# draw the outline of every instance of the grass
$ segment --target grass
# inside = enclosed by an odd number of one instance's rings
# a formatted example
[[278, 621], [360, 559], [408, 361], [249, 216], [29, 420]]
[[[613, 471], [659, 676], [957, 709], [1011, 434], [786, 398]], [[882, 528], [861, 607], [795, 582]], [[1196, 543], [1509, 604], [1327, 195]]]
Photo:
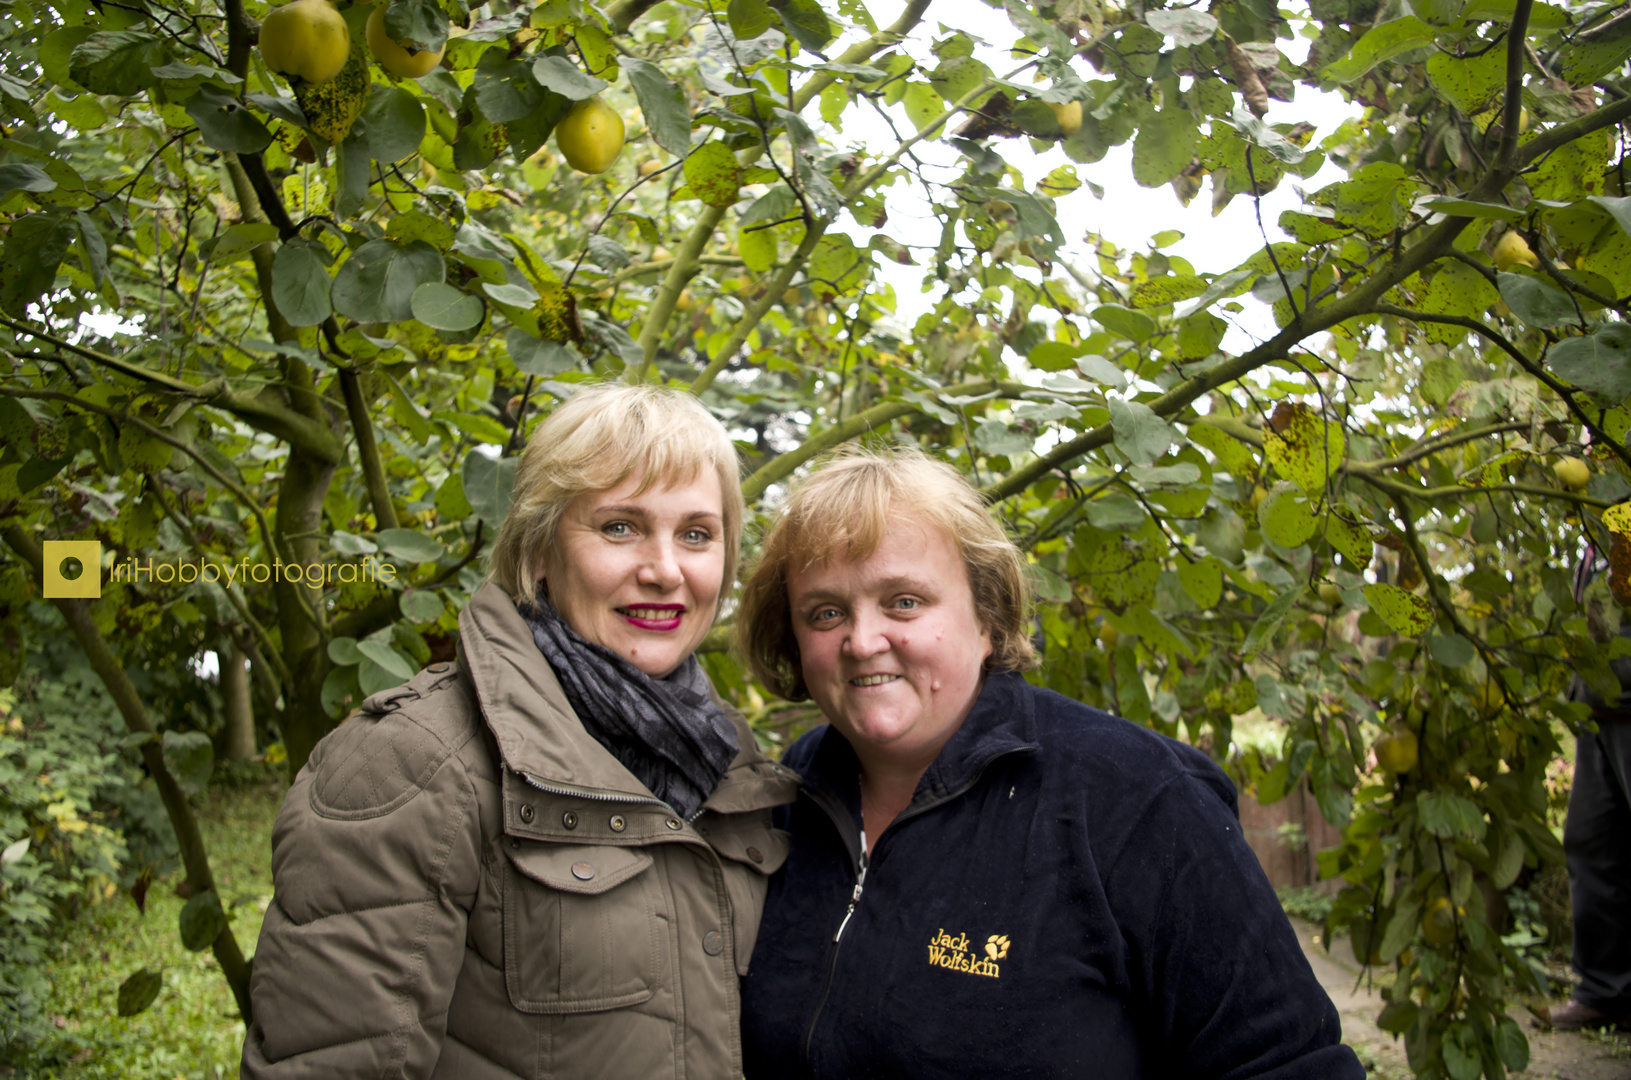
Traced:
[[[230, 991], [209, 951], [190, 953], [182, 947], [176, 925], [184, 902], [175, 892], [180, 873], [151, 885], [144, 916], [125, 893], [88, 907], [66, 932], [50, 965], [52, 1034], [32, 1048], [32, 1056], [13, 1073], [48, 1080], [213, 1080], [237, 1076], [244, 1029]], [[285, 788], [280, 777], [261, 777], [242, 786], [210, 790], [197, 806], [218, 889], [244, 953], [254, 952], [265, 907], [271, 897], [270, 832]], [[118, 1017], [115, 1004], [120, 983], [142, 966], [162, 970], [164, 985], [150, 1009], [134, 1017]]]

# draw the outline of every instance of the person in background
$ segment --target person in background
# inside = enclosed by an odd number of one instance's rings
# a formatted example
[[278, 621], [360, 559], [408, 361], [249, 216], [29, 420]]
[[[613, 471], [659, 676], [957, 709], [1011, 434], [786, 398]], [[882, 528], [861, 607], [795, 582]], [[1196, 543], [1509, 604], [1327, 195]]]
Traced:
[[783, 759], [803, 776], [799, 800], [780, 814], [794, 837], [786, 866], [775, 875], [743, 996], [746, 1075], [750, 1080], [979, 1077], [1363, 1080], [1364, 1068], [1341, 1040], [1338, 1014], [1316, 979], [1238, 823], [1233, 785], [1202, 751], [1030, 684], [1019, 673], [1037, 662], [1029, 637], [1030, 597], [1024, 558], [959, 474], [913, 451], [840, 457], [797, 488], [769, 534], [736, 616], [739, 643], [760, 680], [785, 698], [812, 698], [829, 722], [790, 746]]
[[[1612, 660], [1611, 667], [1623, 690], [1610, 704], [1577, 677], [1571, 698], [1590, 704], [1596, 731], [1581, 729], [1577, 737], [1574, 774], [1565, 823], [1564, 844], [1569, 874], [1573, 925], [1572, 966], [1580, 978], [1568, 1002], [1548, 1008], [1546, 1019], [1557, 1030], [1615, 1026], [1631, 1028], [1631, 659]], [[1583, 601], [1590, 582], [1608, 569], [1608, 562], [1592, 547], [1576, 573], [1576, 600]], [[1620, 635], [1631, 636], [1631, 618], [1622, 617]]]
[[461, 612], [458, 665], [436, 664], [401, 686], [375, 695], [316, 748], [287, 794], [273, 834], [274, 891], [252, 967], [253, 1023], [246, 1036], [241, 1073], [248, 1080], [300, 1077], [481, 1079], [606, 1077], [740, 1080], [738, 980], [751, 954], [769, 874], [783, 862], [787, 838], [771, 827], [769, 808], [793, 798], [797, 779], [761, 754], [747, 725], [720, 704], [694, 656], [734, 576], [743, 512], [735, 451], [726, 431], [691, 395], [650, 387], [604, 385], [581, 390], [538, 426], [518, 466], [513, 506], [496, 539], [491, 576]]

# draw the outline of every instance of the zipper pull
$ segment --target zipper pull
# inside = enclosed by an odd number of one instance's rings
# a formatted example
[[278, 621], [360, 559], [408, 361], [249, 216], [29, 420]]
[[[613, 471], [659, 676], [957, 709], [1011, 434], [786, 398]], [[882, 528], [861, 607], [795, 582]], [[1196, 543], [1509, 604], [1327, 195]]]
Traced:
[[856, 908], [862, 895], [869, 862], [865, 849], [865, 836], [863, 831], [861, 838], [862, 852], [857, 879], [852, 889], [852, 896], [845, 915], [835, 933], [834, 943], [838, 942]]

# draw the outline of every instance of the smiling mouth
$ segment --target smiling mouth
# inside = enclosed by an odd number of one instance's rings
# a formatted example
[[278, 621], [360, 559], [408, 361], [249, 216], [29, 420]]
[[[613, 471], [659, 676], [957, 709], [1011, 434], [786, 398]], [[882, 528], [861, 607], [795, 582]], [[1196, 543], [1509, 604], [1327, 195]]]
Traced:
[[683, 605], [642, 605], [616, 609], [625, 620], [637, 628], [650, 630], [667, 631], [675, 629], [680, 625], [686, 609]]
[[872, 674], [858, 677], [849, 681], [852, 686], [864, 688], [882, 685], [899, 679], [901, 676], [893, 674]]

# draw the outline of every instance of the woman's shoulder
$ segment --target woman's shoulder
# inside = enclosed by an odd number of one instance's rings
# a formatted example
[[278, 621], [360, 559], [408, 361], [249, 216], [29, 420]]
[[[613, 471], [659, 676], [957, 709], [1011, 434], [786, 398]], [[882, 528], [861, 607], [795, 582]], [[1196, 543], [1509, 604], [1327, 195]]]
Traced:
[[311, 772], [312, 807], [327, 816], [374, 815], [385, 813], [422, 791], [450, 760], [459, 759], [473, 772], [491, 772], [491, 752], [481, 734], [480, 712], [456, 664], [433, 664], [400, 686], [374, 694], [316, 746], [306, 768]]
[[1110, 792], [1122, 804], [1141, 790], [1152, 795], [1164, 789], [1198, 783], [1218, 797], [1232, 813], [1237, 813], [1236, 787], [1218, 765], [1200, 749], [1103, 710], [1072, 699], [1054, 691], [1027, 684], [1033, 707], [1035, 734], [1042, 760], [1057, 766], [1062, 774], [1080, 779], [1084, 792]]

